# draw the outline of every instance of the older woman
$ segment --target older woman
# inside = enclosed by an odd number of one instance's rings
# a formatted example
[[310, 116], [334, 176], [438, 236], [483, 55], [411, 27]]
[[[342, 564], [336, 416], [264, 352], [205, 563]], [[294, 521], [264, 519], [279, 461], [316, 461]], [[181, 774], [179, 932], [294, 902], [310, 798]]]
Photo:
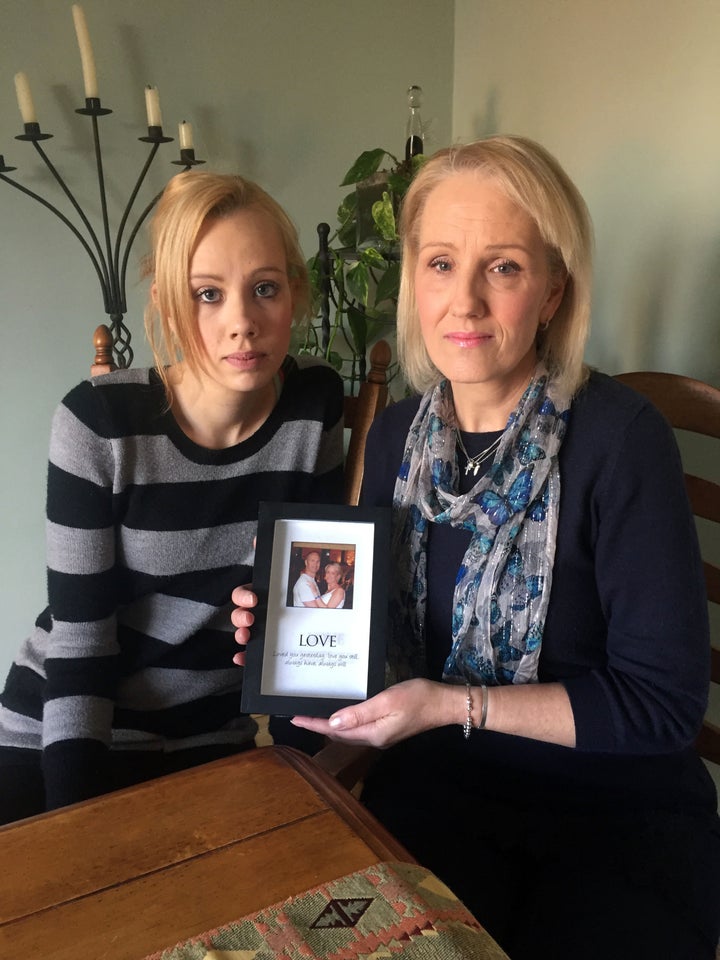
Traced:
[[[591, 230], [584, 202], [556, 160], [537, 144], [520, 137], [497, 137], [437, 153], [418, 173], [402, 210], [403, 264], [398, 329], [400, 354], [408, 379], [421, 395], [386, 410], [369, 435], [363, 502], [394, 505], [394, 591], [388, 689], [359, 706], [341, 709], [328, 720], [295, 717], [295, 724], [340, 739], [387, 748], [365, 784], [364, 801], [417, 858], [435, 870], [471, 908], [513, 959], [714, 957], [720, 922], [720, 835], [713, 784], [691, 745], [705, 709], [708, 683], [708, 624], [699, 555], [674, 438], [663, 418], [637, 394], [582, 364], [590, 312]], [[252, 615], [248, 610], [234, 612], [238, 640], [245, 641]]]

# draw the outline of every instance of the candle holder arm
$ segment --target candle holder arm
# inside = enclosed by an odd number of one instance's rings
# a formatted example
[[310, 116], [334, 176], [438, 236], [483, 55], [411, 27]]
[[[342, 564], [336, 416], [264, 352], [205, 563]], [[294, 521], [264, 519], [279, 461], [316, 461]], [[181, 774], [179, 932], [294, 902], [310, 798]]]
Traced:
[[114, 256], [114, 273], [119, 279], [119, 288], [122, 293], [122, 311], [126, 311], [126, 301], [124, 292], [126, 287], [126, 269], [130, 251], [140, 227], [160, 197], [162, 193], [156, 195], [140, 216], [127, 242], [122, 260], [122, 270], [120, 266], [120, 254], [123, 234], [132, 208], [149, 169], [159, 148], [159, 143], [154, 143], [151, 150], [141, 171], [126, 206], [117, 232]]
[[[97, 255], [93, 254], [89, 245], [83, 241], [85, 248], [90, 255], [98, 271], [98, 275], [102, 277], [101, 282], [105, 304], [110, 303], [109, 296], [110, 286], [108, 264], [103, 253], [99, 240], [88, 219], [72, 192], [58, 172], [54, 165], [37, 141], [33, 140], [33, 146], [81, 219], [95, 247]], [[44, 201], [37, 194], [29, 193], [58, 215], [73, 231], [78, 238], [83, 240], [82, 235], [64, 215], [60, 214], [55, 207]]]
[[65, 224], [77, 238], [89, 256], [98, 276], [103, 294], [105, 312], [110, 312], [110, 306], [106, 293], [107, 287], [101, 267], [91, 247], [74, 224], [59, 210], [51, 203], [33, 191], [8, 177], [0, 172], [0, 179], [37, 201], [49, 210]]

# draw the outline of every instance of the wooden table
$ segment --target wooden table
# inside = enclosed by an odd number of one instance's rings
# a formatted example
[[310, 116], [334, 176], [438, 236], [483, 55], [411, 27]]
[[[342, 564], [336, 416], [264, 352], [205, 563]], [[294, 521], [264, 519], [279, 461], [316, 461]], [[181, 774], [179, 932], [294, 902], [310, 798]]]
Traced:
[[283, 747], [265, 747], [0, 828], [0, 946], [3, 957], [122, 960], [142, 957], [317, 885], [384, 860], [411, 861], [411, 857], [348, 792], [304, 755]]

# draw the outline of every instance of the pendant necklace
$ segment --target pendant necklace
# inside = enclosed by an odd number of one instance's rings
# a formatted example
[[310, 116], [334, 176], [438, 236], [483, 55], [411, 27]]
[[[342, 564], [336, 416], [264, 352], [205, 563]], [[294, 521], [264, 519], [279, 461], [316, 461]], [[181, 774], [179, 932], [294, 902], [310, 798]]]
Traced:
[[481, 466], [497, 449], [503, 437], [503, 432], [486, 448], [478, 454], [471, 458], [467, 452], [461, 436], [460, 431], [455, 428], [457, 445], [466, 458], [465, 477], [472, 471], [476, 477]]

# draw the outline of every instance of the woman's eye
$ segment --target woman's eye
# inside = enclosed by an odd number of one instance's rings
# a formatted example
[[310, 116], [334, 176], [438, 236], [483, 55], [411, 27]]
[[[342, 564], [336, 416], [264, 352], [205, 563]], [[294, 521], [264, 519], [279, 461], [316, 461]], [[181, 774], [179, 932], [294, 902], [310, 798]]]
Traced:
[[509, 260], [504, 260], [492, 266], [492, 272], [501, 275], [513, 275], [518, 272], [520, 269], [519, 265], [513, 261]]
[[445, 272], [449, 272], [452, 268], [451, 262], [445, 258], [439, 257], [433, 259], [430, 263], [430, 267], [436, 272], [442, 273]]
[[276, 295], [279, 290], [279, 285], [269, 281], [263, 281], [255, 286], [255, 294], [261, 298], [270, 298]]
[[206, 287], [195, 292], [195, 299], [204, 303], [215, 303], [220, 301], [221, 297], [221, 293], [217, 288], [211, 287]]

